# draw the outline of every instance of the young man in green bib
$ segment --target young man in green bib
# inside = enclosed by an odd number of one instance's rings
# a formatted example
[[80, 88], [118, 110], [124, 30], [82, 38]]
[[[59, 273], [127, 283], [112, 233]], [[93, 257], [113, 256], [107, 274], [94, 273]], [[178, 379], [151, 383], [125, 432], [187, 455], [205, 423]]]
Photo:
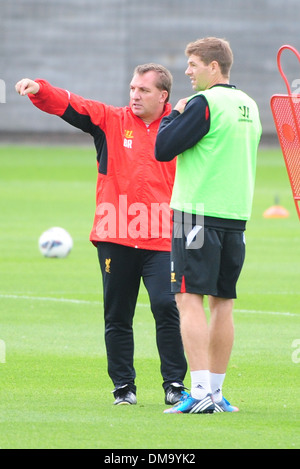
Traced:
[[[213, 37], [207, 37], [187, 45], [188, 67], [185, 73], [190, 78], [195, 94], [178, 102], [171, 114], [162, 120], [156, 143], [156, 160], [163, 162], [170, 161], [177, 156], [177, 168], [171, 203], [171, 207], [174, 211], [174, 223], [171, 264], [171, 284], [180, 312], [182, 338], [191, 373], [191, 393], [183, 395], [181, 402], [165, 413], [195, 413], [234, 412], [239, 410], [223, 397], [222, 388], [234, 341], [233, 307], [236, 296], [236, 285], [245, 259], [245, 241], [244, 232], [251, 213], [255, 179], [257, 151], [262, 131], [257, 105], [249, 96], [230, 84], [230, 72], [233, 61], [233, 56], [229, 43], [225, 40]], [[202, 300], [207, 294], [210, 313], [210, 324], [208, 325]]]

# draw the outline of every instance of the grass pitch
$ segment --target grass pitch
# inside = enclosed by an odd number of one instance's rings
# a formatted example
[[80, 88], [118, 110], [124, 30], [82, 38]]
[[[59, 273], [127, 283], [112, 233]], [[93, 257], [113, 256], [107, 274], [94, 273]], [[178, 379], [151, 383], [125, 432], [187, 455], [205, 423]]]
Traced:
[[[257, 180], [252, 218], [247, 227], [247, 257], [238, 288], [239, 297], [235, 304], [236, 339], [223, 394], [241, 410], [236, 414], [194, 415], [163, 415], [165, 407], [154, 333], [154, 324], [145, 290], [141, 287], [135, 319], [135, 364], [137, 373], [138, 405], [131, 407], [113, 407], [112, 385], [107, 375], [103, 331], [103, 315], [101, 281], [96, 251], [88, 240], [94, 214], [96, 174], [95, 152], [92, 148], [20, 147], [0, 147], [0, 449], [31, 448], [170, 449], [233, 448], [260, 448], [295, 449], [300, 447], [299, 417], [300, 409], [300, 298], [299, 289], [300, 267], [300, 228], [281, 152], [261, 150], [259, 154]], [[74, 248], [68, 259], [45, 259], [39, 253], [37, 244], [40, 233], [52, 226], [62, 226], [70, 232], [74, 241]], [[274, 203], [275, 197], [291, 212], [287, 219], [264, 219], [263, 212]], [[186, 385], [190, 385], [188, 373]]]

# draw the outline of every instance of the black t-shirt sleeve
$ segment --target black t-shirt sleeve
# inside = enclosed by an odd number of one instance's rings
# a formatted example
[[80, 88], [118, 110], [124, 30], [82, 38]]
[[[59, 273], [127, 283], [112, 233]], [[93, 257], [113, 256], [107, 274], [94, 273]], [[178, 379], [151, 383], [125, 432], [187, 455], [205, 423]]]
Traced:
[[183, 152], [192, 147], [208, 133], [210, 126], [210, 115], [208, 102], [202, 94], [191, 99], [186, 106], [184, 111], [181, 115], [178, 111], [173, 110], [170, 115], [163, 118], [159, 130], [156, 141], [155, 152], [155, 156], [158, 161], [170, 161]]

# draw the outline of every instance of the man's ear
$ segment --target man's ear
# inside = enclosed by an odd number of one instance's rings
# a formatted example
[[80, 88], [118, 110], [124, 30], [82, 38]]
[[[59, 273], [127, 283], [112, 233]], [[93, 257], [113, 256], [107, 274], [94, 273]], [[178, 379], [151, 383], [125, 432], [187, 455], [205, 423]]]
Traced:
[[210, 65], [211, 71], [214, 74], [218, 73], [220, 71], [220, 67], [218, 62], [217, 61], [213, 61], [208, 65]]
[[168, 99], [169, 93], [165, 90], [164, 89], [161, 93], [161, 101], [159, 102], [166, 103], [167, 99]]

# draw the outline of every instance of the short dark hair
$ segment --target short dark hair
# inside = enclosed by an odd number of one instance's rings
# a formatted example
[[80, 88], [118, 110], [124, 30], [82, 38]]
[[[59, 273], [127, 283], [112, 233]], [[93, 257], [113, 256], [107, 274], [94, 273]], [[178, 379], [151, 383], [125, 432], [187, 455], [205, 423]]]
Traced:
[[148, 64], [138, 65], [134, 70], [134, 75], [138, 74], [142, 75], [150, 71], [156, 72], [158, 79], [156, 85], [159, 90], [164, 90], [168, 92], [168, 96], [165, 102], [169, 102], [173, 81], [173, 77], [169, 70], [163, 66], [159, 64], [153, 63], [146, 63]]
[[198, 56], [206, 65], [210, 64], [212, 61], [216, 61], [220, 65], [221, 72], [224, 77], [229, 77], [230, 72], [233, 62], [233, 54], [229, 42], [225, 39], [214, 37], [206, 37], [195, 41], [188, 44], [185, 52], [187, 56], [194, 55]]

